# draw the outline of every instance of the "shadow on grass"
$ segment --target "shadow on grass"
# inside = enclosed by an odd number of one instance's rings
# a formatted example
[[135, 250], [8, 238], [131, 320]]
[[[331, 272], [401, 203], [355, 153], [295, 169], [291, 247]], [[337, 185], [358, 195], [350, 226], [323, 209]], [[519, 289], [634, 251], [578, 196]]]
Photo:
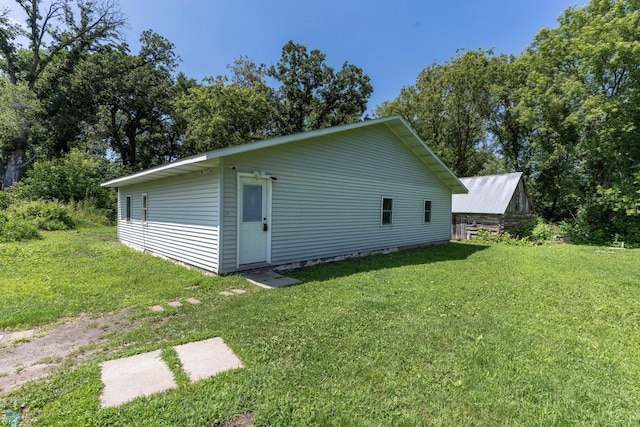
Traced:
[[451, 244], [435, 245], [407, 249], [385, 254], [377, 254], [303, 267], [282, 273], [300, 280], [304, 282], [314, 280], [319, 281], [366, 272], [409, 266], [422, 265], [439, 262], [464, 260], [476, 253], [488, 249], [487, 245], [460, 243], [449, 243]]

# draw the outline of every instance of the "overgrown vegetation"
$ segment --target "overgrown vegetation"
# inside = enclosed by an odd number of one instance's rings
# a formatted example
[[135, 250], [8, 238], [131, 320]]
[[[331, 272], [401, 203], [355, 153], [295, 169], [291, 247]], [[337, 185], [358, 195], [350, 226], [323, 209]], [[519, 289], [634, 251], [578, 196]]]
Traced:
[[123, 169], [97, 156], [84, 153], [74, 148], [68, 155], [58, 159], [36, 161], [28, 176], [4, 191], [0, 192], [0, 242], [21, 241], [40, 238], [40, 231], [65, 230], [83, 226], [112, 224], [115, 219], [115, 212], [117, 205], [117, 194], [111, 189], [100, 187], [101, 180], [122, 175]]
[[[254, 287], [239, 276], [211, 278], [116, 244], [113, 228], [94, 228], [78, 231], [48, 232], [45, 240], [0, 246], [0, 312], [2, 328], [35, 325], [75, 313], [105, 311], [129, 306], [140, 323], [135, 329], [110, 337], [93, 359], [3, 397], [0, 409], [21, 409], [33, 426], [102, 425], [154, 426], [167, 425], [220, 425], [242, 413], [255, 411], [254, 426], [289, 425], [440, 426], [557, 425], [639, 425], [638, 403], [640, 367], [637, 302], [640, 298], [639, 252], [570, 245], [507, 246], [466, 243], [429, 247], [317, 266], [287, 274], [303, 281], [301, 285], [269, 291]], [[220, 335], [239, 356], [246, 367], [107, 409], [99, 409], [100, 361], [158, 349]], [[147, 306], [192, 296], [203, 302], [152, 314]], [[246, 294], [227, 297], [217, 293], [232, 286], [249, 290]]]

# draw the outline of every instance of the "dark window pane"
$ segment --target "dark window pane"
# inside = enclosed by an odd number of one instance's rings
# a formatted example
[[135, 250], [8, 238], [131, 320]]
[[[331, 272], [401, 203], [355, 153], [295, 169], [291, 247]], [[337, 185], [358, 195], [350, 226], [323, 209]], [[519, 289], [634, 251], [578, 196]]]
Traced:
[[262, 185], [257, 185], [243, 184], [243, 222], [260, 222], [263, 220], [262, 213]]
[[383, 198], [383, 209], [384, 211], [388, 211], [392, 210], [393, 199], [389, 198]]
[[384, 211], [382, 214], [382, 223], [385, 224], [391, 224], [392, 222], [392, 215], [391, 211]]
[[126, 220], [129, 221], [131, 220], [131, 197], [126, 197]]
[[431, 201], [425, 200], [424, 203], [424, 222], [427, 223], [431, 222]]

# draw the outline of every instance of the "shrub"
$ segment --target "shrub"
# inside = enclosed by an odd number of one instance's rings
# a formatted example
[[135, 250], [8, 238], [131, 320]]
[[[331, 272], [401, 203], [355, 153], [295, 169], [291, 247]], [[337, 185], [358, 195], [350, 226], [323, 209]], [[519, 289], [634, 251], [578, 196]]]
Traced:
[[520, 222], [514, 231], [517, 237], [521, 238], [525, 238], [531, 236], [532, 236], [534, 228], [538, 225], [538, 218], [532, 218], [532, 219]]
[[13, 219], [6, 213], [0, 211], [0, 242], [22, 241], [42, 238], [42, 237], [35, 225], [23, 219]]
[[535, 226], [532, 231], [530, 236], [535, 240], [538, 241], [550, 240], [554, 235], [553, 227], [547, 223], [542, 220], [538, 220], [537, 224]]
[[64, 202], [70, 202], [87, 201], [101, 209], [109, 209], [114, 211], [114, 217], [117, 203], [117, 193], [111, 189], [100, 187], [101, 182], [124, 174], [124, 170], [120, 167], [103, 158], [73, 149], [64, 157], [57, 159], [36, 161], [25, 178], [8, 188], [18, 199], [27, 200], [43, 199], [48, 200], [58, 200]]
[[494, 243], [503, 244], [521, 246], [526, 246], [533, 245], [535, 242], [527, 238], [517, 238], [513, 237], [507, 232], [500, 234], [496, 234], [486, 230], [478, 230], [477, 236], [472, 240], [482, 243], [496, 244]]
[[82, 201], [75, 204], [72, 214], [72, 219], [75, 225], [79, 227], [98, 225], [113, 225], [115, 221], [115, 216], [113, 210], [107, 209], [101, 209], [86, 201]]
[[53, 230], [66, 230], [76, 228], [72, 216], [72, 208], [66, 205], [56, 201], [45, 201], [40, 200], [36, 201], [18, 203], [11, 205], [8, 211], [14, 220], [23, 220], [29, 222], [34, 225], [37, 229], [50, 231]]

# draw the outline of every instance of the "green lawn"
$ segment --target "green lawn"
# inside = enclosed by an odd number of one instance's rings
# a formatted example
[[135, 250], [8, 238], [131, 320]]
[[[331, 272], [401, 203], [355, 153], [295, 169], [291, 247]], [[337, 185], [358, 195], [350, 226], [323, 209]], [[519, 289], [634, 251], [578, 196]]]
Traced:
[[[288, 288], [263, 291], [237, 277], [211, 278], [136, 252], [114, 242], [112, 228], [75, 232], [47, 233], [44, 241], [0, 246], [0, 327], [26, 326], [85, 311], [95, 312], [129, 306], [142, 322], [135, 330], [112, 337], [96, 358], [50, 379], [25, 387], [4, 398], [6, 408], [23, 405], [32, 425], [171, 425], [214, 426], [248, 410], [256, 413], [253, 425], [404, 426], [491, 426], [640, 425], [640, 251], [558, 245], [519, 247], [501, 245], [449, 244], [351, 260], [289, 273], [304, 283]], [[98, 409], [99, 361], [160, 348], [167, 352], [170, 346], [215, 336], [221, 336], [247, 366], [191, 385], [179, 379], [180, 388], [109, 409]], [[192, 295], [204, 303], [152, 315], [145, 307], [149, 305]], [[231, 297], [219, 296], [219, 290], [239, 286], [251, 292]]]

